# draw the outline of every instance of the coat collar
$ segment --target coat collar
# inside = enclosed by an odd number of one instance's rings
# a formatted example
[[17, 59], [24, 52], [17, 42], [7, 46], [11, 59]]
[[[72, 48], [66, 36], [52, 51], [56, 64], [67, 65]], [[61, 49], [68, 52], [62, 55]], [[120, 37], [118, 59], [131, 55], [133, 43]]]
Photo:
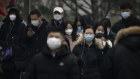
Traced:
[[122, 39], [130, 35], [140, 35], [140, 26], [130, 26], [132, 27], [122, 29], [118, 32], [115, 39], [114, 44], [115, 45]]
[[60, 49], [55, 55], [55, 56], [52, 55], [48, 46], [46, 45], [45, 45], [42, 51], [42, 53], [46, 56], [51, 59], [55, 59], [55, 60], [64, 56], [68, 55], [69, 53], [69, 51], [67, 47], [62, 45]]

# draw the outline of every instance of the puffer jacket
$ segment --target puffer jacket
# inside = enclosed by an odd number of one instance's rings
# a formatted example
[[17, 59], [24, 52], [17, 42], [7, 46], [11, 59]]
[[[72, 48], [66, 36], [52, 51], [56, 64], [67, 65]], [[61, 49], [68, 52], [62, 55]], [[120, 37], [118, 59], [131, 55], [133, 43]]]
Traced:
[[50, 50], [47, 45], [43, 48], [43, 51], [42, 52], [38, 54], [34, 57], [33, 58], [29, 66], [29, 67], [25, 73], [24, 79], [79, 79], [80, 77], [79, 75], [80, 73], [77, 62], [70, 54], [67, 47], [66, 46], [62, 46], [60, 50], [61, 51], [58, 51], [55, 55], [54, 57], [50, 52]]

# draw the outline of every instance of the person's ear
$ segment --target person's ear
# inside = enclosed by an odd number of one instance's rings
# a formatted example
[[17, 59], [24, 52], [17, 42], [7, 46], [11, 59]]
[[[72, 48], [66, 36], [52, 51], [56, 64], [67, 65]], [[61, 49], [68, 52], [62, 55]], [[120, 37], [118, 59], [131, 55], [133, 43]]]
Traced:
[[61, 16], [64, 17], [64, 13], [62, 13]]
[[121, 12], [123, 12], [122, 8], [120, 11]]
[[130, 12], [131, 15], [133, 13], [131, 9]]
[[40, 23], [42, 21], [42, 17], [40, 15], [39, 19]]

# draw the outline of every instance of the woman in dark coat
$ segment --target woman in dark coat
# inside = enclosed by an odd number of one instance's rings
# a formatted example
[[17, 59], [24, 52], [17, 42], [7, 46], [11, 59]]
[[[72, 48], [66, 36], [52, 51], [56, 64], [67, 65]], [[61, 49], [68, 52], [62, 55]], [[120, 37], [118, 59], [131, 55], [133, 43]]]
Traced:
[[2, 48], [2, 67], [4, 74], [4, 79], [19, 79], [20, 73], [23, 69], [23, 63], [26, 57], [25, 50], [24, 38], [25, 36], [25, 24], [22, 23], [23, 20], [21, 18], [19, 12], [16, 8], [11, 8], [9, 11], [4, 23], [1, 28], [0, 31], [0, 45]]
[[83, 37], [84, 37], [82, 42], [81, 43], [79, 42], [80, 43], [76, 42], [78, 43], [73, 50], [73, 54], [76, 56], [77, 56], [80, 69], [81, 69], [81, 78], [84, 79], [101, 79], [100, 71], [99, 66], [98, 59], [101, 54], [101, 53], [97, 48], [95, 44], [94, 35], [94, 30], [91, 28], [93, 27], [87, 26], [84, 31]]

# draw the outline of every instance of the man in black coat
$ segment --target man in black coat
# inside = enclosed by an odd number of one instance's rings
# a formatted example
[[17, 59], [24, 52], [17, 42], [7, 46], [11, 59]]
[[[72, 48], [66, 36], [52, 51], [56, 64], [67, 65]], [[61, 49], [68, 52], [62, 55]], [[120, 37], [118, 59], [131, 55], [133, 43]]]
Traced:
[[48, 36], [46, 40], [47, 45], [45, 45], [42, 51], [34, 57], [33, 58], [29, 66], [29, 67], [25, 73], [24, 79], [79, 79], [79, 69], [76, 61], [70, 54], [68, 47], [63, 44], [64, 40], [64, 37], [62, 33], [58, 30], [51, 30], [48, 34]]
[[25, 24], [22, 23], [23, 20], [21, 18], [19, 12], [17, 8], [11, 8], [9, 11], [7, 16], [6, 17], [5, 21], [2, 25], [1, 29], [0, 30], [0, 46], [2, 49], [2, 53], [1, 51], [2, 57], [2, 67], [4, 74], [4, 79], [19, 79], [20, 74], [23, 69], [24, 68], [22, 63], [25, 61], [26, 56], [25, 51], [25, 47], [26, 45], [24, 44], [25, 34], [25, 26], [26, 28]]
[[28, 25], [26, 29], [26, 42], [28, 46], [27, 49], [28, 53], [28, 57], [29, 59], [31, 58], [36, 54], [40, 52], [46, 42], [47, 36], [47, 31], [48, 33], [47, 27], [48, 21], [47, 23], [45, 19], [42, 19], [41, 14], [39, 10], [32, 10], [29, 15], [28, 20]]
[[112, 27], [112, 31], [115, 33], [116, 33], [121, 29], [126, 28], [130, 25], [133, 25], [134, 23], [131, 22], [134, 20], [135, 20], [135, 26], [136, 24], [137, 26], [140, 22], [140, 20], [136, 18], [133, 14], [133, 8], [131, 4], [129, 3], [122, 3], [120, 6], [120, 8], [122, 19], [115, 23]]
[[50, 31], [52, 28], [59, 28], [62, 33], [65, 34], [65, 30], [66, 24], [63, 19], [64, 15], [64, 10], [60, 7], [55, 7], [53, 11], [53, 19], [51, 21], [51, 25], [53, 25], [53, 27], [49, 27]]
[[115, 45], [109, 52], [104, 60], [105, 60], [104, 65], [105, 69], [104, 67], [104, 77], [102, 78], [107, 79], [140, 79], [140, 27], [138, 26], [132, 26], [134, 27], [130, 27], [125, 29], [120, 30], [117, 35], [115, 41]]

